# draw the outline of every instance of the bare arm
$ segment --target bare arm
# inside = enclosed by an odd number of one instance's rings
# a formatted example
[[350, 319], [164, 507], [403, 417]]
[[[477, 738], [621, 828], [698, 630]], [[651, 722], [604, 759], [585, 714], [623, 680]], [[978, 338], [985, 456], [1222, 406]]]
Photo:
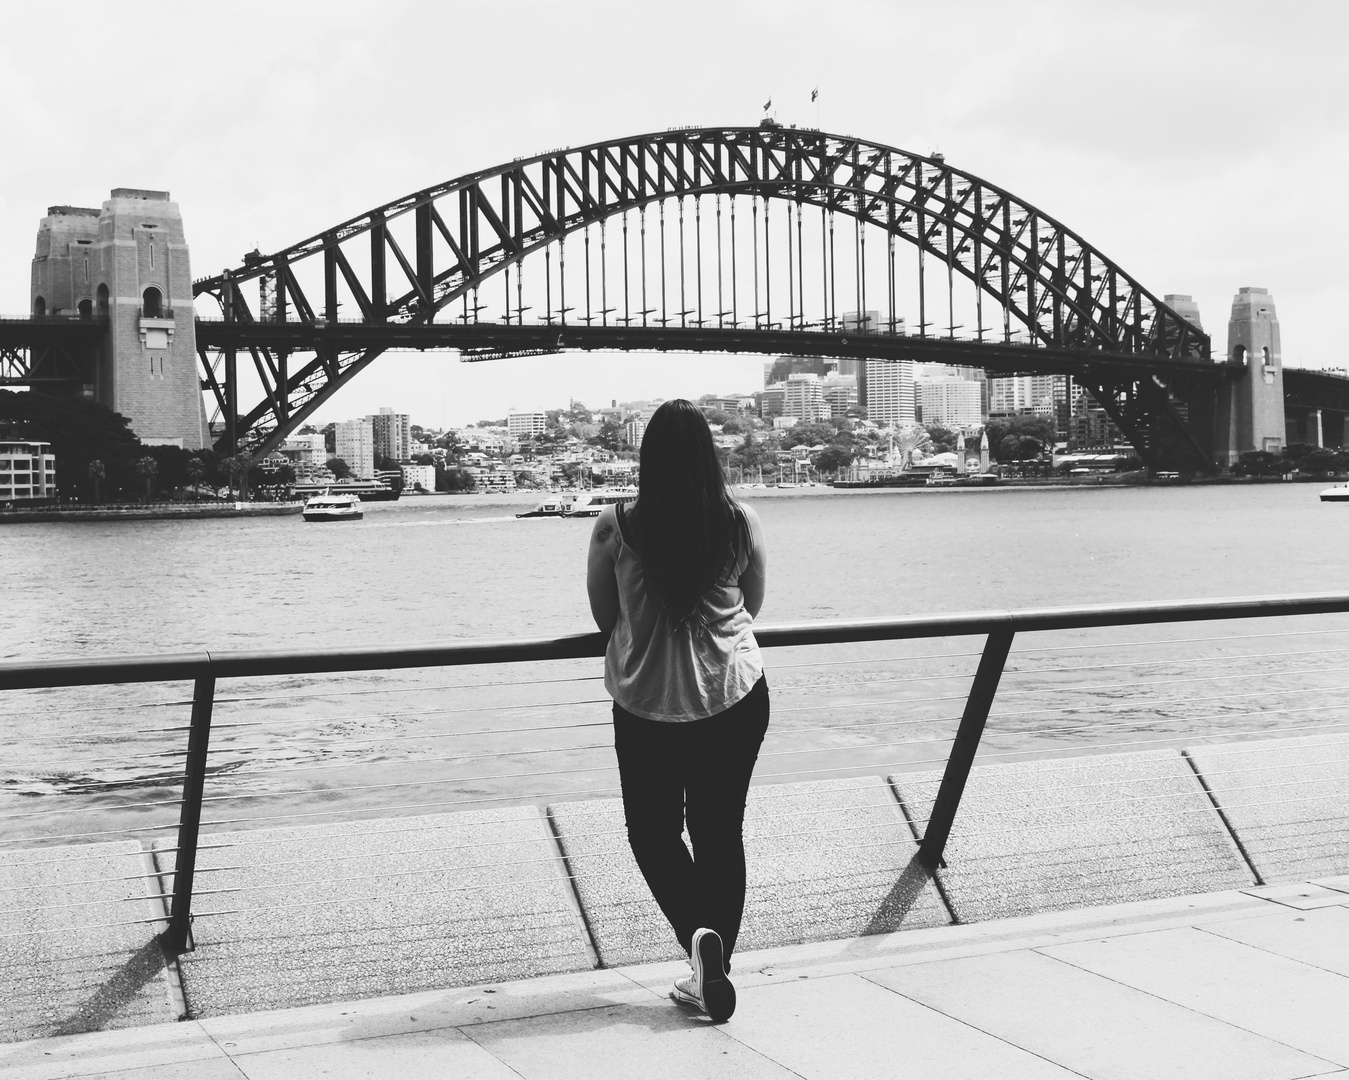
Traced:
[[743, 595], [745, 608], [752, 618], [756, 618], [762, 606], [766, 590], [766, 569], [767, 565], [766, 548], [762, 526], [756, 513], [751, 507], [741, 504], [748, 527], [751, 546], [750, 562], [738, 580]]
[[587, 591], [592, 615], [597, 626], [603, 632], [611, 632], [617, 621], [619, 610], [619, 597], [615, 569], [618, 541], [615, 509], [611, 506], [605, 508], [597, 519], [590, 540], [587, 557]]

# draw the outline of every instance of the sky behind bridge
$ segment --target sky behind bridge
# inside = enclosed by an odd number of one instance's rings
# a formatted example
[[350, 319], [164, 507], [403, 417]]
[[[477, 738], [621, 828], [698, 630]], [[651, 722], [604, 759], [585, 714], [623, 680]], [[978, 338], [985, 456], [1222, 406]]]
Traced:
[[[34, 233], [49, 204], [100, 205], [114, 186], [168, 189], [183, 211], [195, 278], [235, 266], [253, 246], [270, 253], [409, 192], [527, 154], [676, 126], [756, 124], [770, 98], [776, 119], [945, 157], [1061, 220], [1156, 293], [1192, 293], [1217, 350], [1224, 349], [1231, 296], [1243, 285], [1268, 287], [1277, 303], [1286, 365], [1349, 367], [1339, 325], [1349, 302], [1349, 227], [1338, 210], [1349, 168], [1349, 67], [1343, 59], [1349, 9], [1341, 0], [1289, 0], [1281, 6], [1244, 0], [988, 0], [919, 4], [896, 0], [726, 0], [637, 5], [600, 0], [494, 3], [240, 0], [224, 5], [72, 2], [59, 7], [5, 5], [0, 35], [0, 313], [26, 311]], [[383, 357], [319, 410], [320, 420], [349, 418], [388, 405], [432, 426], [502, 416], [509, 408], [564, 407], [570, 394], [585, 402], [758, 389], [764, 358], [570, 355], [467, 365], [444, 353]]]

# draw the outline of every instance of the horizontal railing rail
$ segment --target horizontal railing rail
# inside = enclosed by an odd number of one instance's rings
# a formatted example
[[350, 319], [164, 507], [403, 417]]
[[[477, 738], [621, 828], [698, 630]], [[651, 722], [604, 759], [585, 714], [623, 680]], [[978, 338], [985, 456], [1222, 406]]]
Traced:
[[[604, 655], [607, 635], [592, 632], [549, 637], [315, 650], [196, 651], [184, 653], [0, 663], [0, 690], [184, 681], [194, 683], [168, 926], [161, 937], [168, 948], [180, 953], [189, 948], [194, 874], [208, 776], [207, 763], [218, 680], [401, 669], [491, 665], [594, 658]], [[1114, 627], [1349, 613], [1349, 594], [1315, 594], [955, 613], [940, 615], [798, 623], [756, 627], [756, 637], [764, 649], [934, 638], [985, 637], [968, 693], [951, 695], [964, 701], [935, 800], [919, 841], [919, 858], [930, 871], [943, 865], [943, 854], [1015, 637], [1023, 633]]]

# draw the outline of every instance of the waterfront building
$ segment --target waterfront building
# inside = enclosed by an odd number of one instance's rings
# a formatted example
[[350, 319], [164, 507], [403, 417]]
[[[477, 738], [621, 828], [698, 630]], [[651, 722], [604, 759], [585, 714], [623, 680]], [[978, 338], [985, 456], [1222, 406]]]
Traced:
[[410, 416], [406, 414], [396, 413], [389, 407], [381, 407], [379, 414], [370, 416], [374, 442], [375, 453], [394, 461], [401, 462], [409, 460], [411, 456]]
[[22, 501], [56, 499], [56, 458], [49, 443], [15, 440], [0, 440], [0, 504]]
[[819, 375], [812, 373], [796, 373], [788, 376], [784, 385], [784, 392], [782, 412], [784, 416], [790, 416], [804, 422], [817, 422], [828, 417], [829, 413], [823, 397], [823, 386]]
[[100, 209], [53, 205], [40, 223], [31, 271], [30, 311], [37, 317], [57, 315], [107, 322], [98, 358], [81, 389], [85, 398], [95, 400], [128, 418], [131, 428], [143, 443], [197, 450], [211, 445], [199, 379], [191, 273], [181, 214], [168, 192], [118, 187]]
[[952, 429], [974, 428], [983, 423], [980, 384], [957, 376], [947, 375], [915, 379], [915, 391], [921, 410], [922, 424], [939, 424]]
[[321, 433], [303, 434], [290, 434], [278, 449], [278, 453], [295, 469], [297, 479], [306, 478], [316, 472], [326, 470], [327, 453], [325, 436]]
[[497, 471], [489, 471], [477, 472], [475, 479], [475, 485], [478, 490], [490, 493], [510, 493], [516, 490], [514, 472], [507, 470]]
[[760, 393], [760, 418], [766, 421], [771, 421], [775, 418], [783, 415], [784, 407], [785, 387], [781, 384], [774, 386], [767, 387]]
[[510, 412], [507, 417], [507, 430], [512, 439], [519, 440], [541, 435], [546, 431], [546, 414], [541, 411], [531, 411], [529, 412]]
[[353, 476], [360, 479], [372, 479], [375, 474], [373, 424], [368, 416], [356, 419], [337, 423], [335, 430], [335, 456], [347, 464]]

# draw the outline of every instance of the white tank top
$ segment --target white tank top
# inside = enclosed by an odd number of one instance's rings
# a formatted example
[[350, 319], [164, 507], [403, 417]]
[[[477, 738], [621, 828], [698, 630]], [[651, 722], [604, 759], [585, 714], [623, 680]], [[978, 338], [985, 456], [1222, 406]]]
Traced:
[[606, 650], [605, 687], [616, 703], [637, 717], [672, 722], [702, 719], [723, 711], [746, 696], [763, 673], [760, 651], [752, 631], [753, 618], [745, 608], [739, 580], [750, 560], [750, 552], [740, 550], [724, 578], [704, 596], [700, 607], [706, 621], [691, 619], [678, 628], [647, 594], [641, 560], [631, 544], [620, 507], [615, 565], [620, 611]]

